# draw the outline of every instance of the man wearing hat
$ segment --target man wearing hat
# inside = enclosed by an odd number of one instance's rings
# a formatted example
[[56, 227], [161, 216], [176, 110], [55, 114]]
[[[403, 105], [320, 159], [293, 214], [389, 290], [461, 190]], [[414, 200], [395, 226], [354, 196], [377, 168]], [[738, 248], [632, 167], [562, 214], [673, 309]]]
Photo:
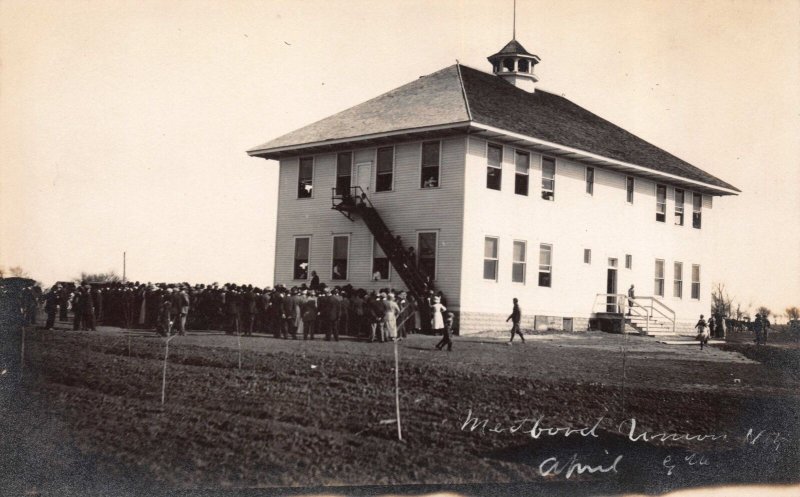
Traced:
[[512, 302], [513, 302], [512, 314], [507, 318], [506, 323], [510, 320], [512, 321], [511, 338], [508, 343], [513, 342], [516, 333], [519, 335], [523, 343], [525, 342], [524, 336], [521, 332], [520, 328], [521, 316], [521, 311], [518, 302], [518, 298], [513, 298]]
[[324, 297], [320, 299], [319, 304], [320, 308], [319, 310], [321, 318], [324, 324], [326, 340], [330, 341], [333, 335], [334, 340], [338, 341], [339, 334], [338, 321], [340, 317], [340, 306], [338, 300], [334, 298], [330, 289], [331, 288], [326, 288]]

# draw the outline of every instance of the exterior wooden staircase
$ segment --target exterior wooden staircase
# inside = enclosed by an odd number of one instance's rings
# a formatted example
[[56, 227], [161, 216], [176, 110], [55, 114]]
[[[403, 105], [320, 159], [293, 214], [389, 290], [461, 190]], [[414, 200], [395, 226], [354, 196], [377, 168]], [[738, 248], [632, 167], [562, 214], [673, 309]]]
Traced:
[[356, 186], [345, 189], [332, 188], [332, 209], [339, 211], [354, 223], [357, 216], [362, 219], [389, 260], [395, 271], [400, 277], [412, 295], [419, 301], [425, 297], [428, 291], [435, 290], [433, 285], [418, 267], [416, 260], [408, 255], [406, 248], [395, 238], [361, 187]]

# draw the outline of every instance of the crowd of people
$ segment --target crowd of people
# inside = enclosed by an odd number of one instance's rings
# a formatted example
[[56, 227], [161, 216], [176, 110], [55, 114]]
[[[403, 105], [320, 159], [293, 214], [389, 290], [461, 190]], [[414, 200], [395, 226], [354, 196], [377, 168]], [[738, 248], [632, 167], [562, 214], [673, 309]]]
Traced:
[[274, 288], [231, 284], [191, 285], [187, 283], [83, 283], [77, 286], [59, 282], [41, 297], [47, 317], [45, 328], [52, 329], [57, 316], [65, 322], [72, 313], [72, 330], [95, 330], [98, 324], [123, 328], [150, 329], [162, 335], [185, 334], [187, 329], [200, 330], [224, 330], [227, 334], [249, 336], [255, 333], [270, 334], [277, 338], [314, 340], [320, 334], [327, 340], [339, 340], [340, 334], [376, 342], [384, 342], [416, 332], [437, 332], [442, 335], [446, 326], [450, 335], [454, 316], [446, 310], [443, 294], [431, 292], [419, 300], [406, 292], [387, 288], [370, 292], [347, 285], [331, 287], [312, 279], [312, 284], [289, 287], [279, 285]]

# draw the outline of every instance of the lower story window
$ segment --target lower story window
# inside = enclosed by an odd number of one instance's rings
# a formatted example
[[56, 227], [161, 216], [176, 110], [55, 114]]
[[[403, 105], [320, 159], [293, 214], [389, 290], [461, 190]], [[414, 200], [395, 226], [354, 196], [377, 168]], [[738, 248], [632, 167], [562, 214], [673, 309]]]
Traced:
[[674, 284], [673, 293], [674, 297], [678, 298], [682, 298], [682, 286], [683, 282], [682, 277], [682, 262], [674, 262]]
[[372, 281], [385, 280], [389, 280], [389, 273], [390, 263], [381, 247], [373, 237], [372, 268]]
[[551, 287], [552, 279], [552, 245], [546, 244], [540, 244], [539, 270], [538, 285], [544, 287]]
[[298, 280], [305, 280], [308, 276], [308, 270], [310, 247], [310, 237], [296, 237], [294, 247], [293, 279]]
[[700, 299], [700, 265], [692, 265], [692, 272], [691, 295], [691, 299]]
[[498, 255], [498, 239], [493, 237], [485, 237], [484, 250], [483, 279], [497, 281]]
[[331, 280], [347, 280], [348, 263], [349, 241], [349, 235], [338, 235], [333, 237], [332, 260]]
[[526, 271], [526, 241], [514, 241], [513, 248], [512, 277], [512, 282], [519, 283], [525, 283]]
[[656, 259], [655, 263], [654, 286], [654, 294], [663, 297], [664, 295], [664, 260]]
[[437, 232], [419, 232], [417, 241], [418, 251], [417, 249], [418, 267], [423, 274], [432, 281], [436, 279], [437, 236]]

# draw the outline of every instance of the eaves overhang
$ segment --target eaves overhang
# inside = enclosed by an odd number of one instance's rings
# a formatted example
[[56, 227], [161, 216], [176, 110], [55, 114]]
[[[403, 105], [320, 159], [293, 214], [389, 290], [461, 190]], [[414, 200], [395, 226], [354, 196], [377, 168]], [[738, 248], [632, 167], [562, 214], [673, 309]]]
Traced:
[[528, 136], [472, 121], [468, 131], [469, 134], [494, 141], [537, 151], [541, 153], [566, 159], [572, 161], [600, 167], [621, 173], [638, 177], [643, 177], [656, 182], [663, 182], [708, 195], [738, 195], [741, 190], [727, 188], [669, 173], [603, 156], [590, 152]]
[[249, 156], [278, 160], [283, 158], [301, 155], [310, 155], [326, 153], [353, 147], [367, 147], [387, 145], [399, 141], [410, 141], [442, 138], [467, 132], [470, 126], [470, 120], [415, 128], [395, 130], [356, 136], [317, 141], [305, 143], [253, 149], [246, 151]]

